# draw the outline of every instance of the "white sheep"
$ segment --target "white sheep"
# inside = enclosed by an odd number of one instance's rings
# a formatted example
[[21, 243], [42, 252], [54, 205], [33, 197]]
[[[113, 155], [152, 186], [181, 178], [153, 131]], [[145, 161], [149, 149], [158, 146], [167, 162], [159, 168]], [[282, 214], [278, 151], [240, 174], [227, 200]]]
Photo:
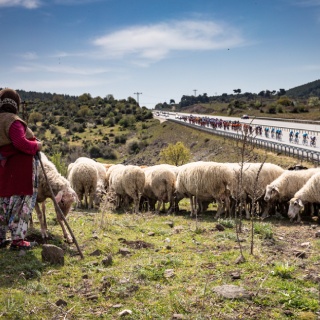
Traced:
[[163, 205], [167, 202], [171, 203], [169, 209], [167, 213], [171, 213], [173, 209], [174, 205], [174, 195], [175, 191], [176, 179], [175, 167], [167, 164], [161, 164], [148, 167], [143, 169], [145, 174], [145, 183], [143, 193], [143, 197], [147, 198], [148, 202], [151, 202], [151, 209], [154, 209], [154, 204], [158, 201], [156, 212], [159, 213], [161, 205]]
[[228, 186], [233, 177], [234, 172], [230, 166], [224, 163], [208, 162], [198, 162], [189, 163], [179, 167], [179, 171], [176, 184], [177, 195], [179, 198], [186, 197], [190, 198], [191, 215], [194, 215], [197, 211], [197, 204], [198, 200], [203, 201], [211, 201], [216, 200], [219, 205], [217, 215], [219, 215], [223, 207], [224, 200], [229, 209], [229, 188]]
[[[43, 166], [51, 188], [55, 196], [55, 199], [57, 203], [65, 217], [66, 217], [69, 212], [71, 207], [74, 202], [78, 201], [76, 193], [72, 188], [68, 180], [61, 175], [57, 170], [54, 164], [41, 152], [40, 155]], [[52, 195], [50, 189], [46, 180], [41, 165], [39, 171], [38, 191], [35, 208], [37, 213], [38, 218], [41, 226], [41, 233], [43, 238], [48, 237], [47, 232], [47, 226], [45, 220], [45, 200], [49, 198], [52, 199]], [[68, 242], [72, 242], [71, 236], [67, 232], [63, 220], [57, 212], [57, 219], [62, 229], [64, 237]], [[42, 204], [42, 212], [39, 205], [39, 204]]]
[[82, 200], [84, 197], [84, 207], [89, 209], [93, 208], [94, 202], [98, 205], [96, 196], [97, 192], [98, 172], [97, 168], [91, 164], [84, 162], [78, 163], [73, 163], [70, 171], [68, 175], [68, 179], [72, 187], [75, 191], [79, 199], [79, 206], [82, 207]]
[[301, 222], [300, 212], [306, 203], [320, 203], [320, 172], [315, 174], [306, 182], [304, 186], [295, 193], [293, 198], [291, 198], [289, 204], [288, 215], [291, 221], [296, 217], [298, 222]]
[[271, 183], [267, 185], [264, 199], [265, 201], [276, 200], [280, 202], [289, 201], [299, 189], [301, 189], [306, 182], [316, 173], [320, 172], [320, 168], [311, 168], [306, 170], [287, 170]]
[[[83, 178], [76, 175], [72, 177], [73, 183], [71, 184], [75, 186], [77, 185], [82, 186], [86, 185], [87, 189], [91, 189], [92, 185], [95, 184], [94, 180], [97, 180], [96, 185], [94, 196], [95, 205], [99, 205], [103, 197], [106, 193], [107, 181], [107, 172], [106, 167], [102, 164], [91, 159], [86, 157], [79, 157], [74, 163], [69, 165], [68, 170], [69, 172], [68, 177], [69, 181], [71, 179], [70, 174], [72, 173], [74, 166], [78, 166], [80, 163], [84, 163], [88, 165], [92, 166], [96, 170], [91, 170], [92, 177], [87, 173], [88, 182]], [[78, 182], [78, 177], [83, 182]]]
[[143, 171], [140, 167], [132, 165], [115, 165], [110, 167], [107, 173], [109, 187], [109, 191], [114, 192], [117, 196], [118, 200], [117, 203], [117, 207], [120, 207], [121, 200], [123, 200], [126, 207], [129, 201], [133, 201], [133, 205], [134, 207], [133, 211], [137, 213], [139, 210], [139, 205], [145, 182], [145, 175]]

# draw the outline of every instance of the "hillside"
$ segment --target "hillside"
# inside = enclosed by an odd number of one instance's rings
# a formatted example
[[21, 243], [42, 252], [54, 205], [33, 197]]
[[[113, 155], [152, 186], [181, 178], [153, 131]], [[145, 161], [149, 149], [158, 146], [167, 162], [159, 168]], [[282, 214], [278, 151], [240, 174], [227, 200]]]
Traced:
[[[153, 118], [151, 110], [139, 106], [134, 99], [130, 97], [126, 100], [116, 100], [110, 95], [104, 98], [99, 97], [93, 98], [88, 94], [84, 94], [78, 97], [73, 97], [54, 94], [43, 94], [32, 92], [26, 92], [20, 91], [21, 96], [27, 99], [24, 104], [25, 113], [22, 113], [29, 122], [30, 126], [38, 138], [44, 142], [44, 152], [50, 156], [56, 153], [61, 153], [63, 161], [67, 164], [73, 161], [80, 156], [90, 157], [102, 162], [147, 165], [155, 164], [160, 162], [160, 151], [170, 143], [183, 142], [191, 151], [192, 157], [191, 161], [203, 160], [208, 161], [233, 162], [239, 161], [241, 151], [236, 142], [184, 127], [167, 121], [163, 123]], [[267, 160], [286, 167], [294, 164], [296, 160], [269, 153], [259, 150], [252, 150], [251, 161], [257, 161], [263, 159], [267, 156]], [[230, 106], [225, 102], [218, 107], [218, 103], [198, 104], [188, 107], [189, 112], [203, 112], [217, 114], [225, 114]], [[253, 113], [253, 109], [249, 110], [233, 107], [233, 114]], [[282, 116], [288, 115], [282, 112]]]
[[291, 98], [302, 98], [306, 99], [313, 96], [320, 97], [320, 79], [315, 81], [302, 85], [292, 88], [286, 91], [286, 95]]

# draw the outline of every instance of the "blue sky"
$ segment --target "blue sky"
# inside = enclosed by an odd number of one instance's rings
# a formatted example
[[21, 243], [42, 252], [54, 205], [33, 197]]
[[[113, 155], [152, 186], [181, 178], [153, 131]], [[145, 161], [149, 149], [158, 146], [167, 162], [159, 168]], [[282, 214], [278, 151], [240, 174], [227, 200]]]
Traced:
[[206, 93], [210, 96], [225, 93], [233, 93], [233, 89], [240, 89], [244, 92], [258, 93], [262, 90], [288, 89], [320, 79], [320, 0], [0, 0], [0, 20], [1, 26], [0, 49], [0, 86], [32, 91], [74, 95], [89, 93], [94, 97], [112, 95], [117, 99], [137, 98], [138, 91], [140, 105], [152, 108], [159, 102], [181, 101], [181, 96]]

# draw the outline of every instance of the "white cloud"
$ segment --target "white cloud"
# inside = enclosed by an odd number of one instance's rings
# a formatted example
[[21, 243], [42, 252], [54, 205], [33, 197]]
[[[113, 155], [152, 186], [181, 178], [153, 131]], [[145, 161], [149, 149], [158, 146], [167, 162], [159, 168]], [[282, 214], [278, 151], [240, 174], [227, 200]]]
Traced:
[[104, 74], [109, 72], [120, 71], [118, 70], [107, 69], [99, 68], [93, 68], [95, 67], [85, 68], [84, 67], [78, 68], [74, 67], [65, 65], [59, 61], [58, 61], [56, 66], [52, 65], [31, 64], [27, 65], [16, 66], [13, 71], [27, 73], [44, 72], [53, 74], [54, 73], [64, 75], [68, 74], [71, 75], [84, 75], [86, 76]]
[[27, 52], [25, 53], [20, 55], [23, 59], [28, 60], [35, 60], [39, 57], [38, 56], [35, 52]]
[[16, 87], [22, 87], [26, 90], [34, 90], [41, 91], [45, 91], [52, 92], [56, 91], [60, 93], [66, 93], [68, 89], [68, 91], [76, 89], [83, 88], [93, 87], [99, 85], [99, 80], [77, 79], [79, 80], [73, 79], [66, 79], [46, 80], [41, 79], [39, 80], [31, 80], [27, 83], [22, 81], [21, 84], [17, 81]]
[[39, 0], [0, 0], [0, 7], [16, 7], [18, 6], [23, 7], [29, 9], [33, 9], [37, 8], [41, 5], [41, 1]]
[[216, 50], [234, 47], [242, 45], [244, 41], [239, 31], [226, 25], [220, 24], [210, 21], [197, 21], [188, 20], [179, 22], [161, 23], [152, 25], [131, 27], [94, 39], [93, 44], [99, 47], [103, 50], [105, 57], [118, 57], [131, 56], [151, 62], [160, 60], [166, 58], [172, 51], [197, 51]]

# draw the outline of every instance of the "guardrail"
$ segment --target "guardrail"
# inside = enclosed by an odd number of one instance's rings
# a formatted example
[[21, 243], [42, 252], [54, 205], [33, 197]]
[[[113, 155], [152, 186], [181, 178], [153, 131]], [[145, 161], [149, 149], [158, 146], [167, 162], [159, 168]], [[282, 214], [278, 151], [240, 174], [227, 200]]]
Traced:
[[254, 117], [255, 119], [266, 120], [279, 121], [292, 122], [308, 124], [313, 124], [320, 125], [320, 121], [312, 120], [293, 119], [280, 118], [266, 117], [265, 117]]
[[[269, 150], [269, 151], [281, 153], [287, 156], [296, 158], [300, 160], [305, 160], [313, 163], [319, 166], [320, 162], [320, 152], [318, 151], [306, 149], [293, 145], [260, 139], [259, 137], [248, 137], [249, 143], [253, 143], [259, 147]], [[244, 134], [219, 130], [206, 127], [203, 127], [178, 120], [174, 119], [166, 119], [175, 123], [176, 123], [199, 130], [207, 132], [213, 134], [230, 138], [236, 140], [242, 140], [246, 137]]]

